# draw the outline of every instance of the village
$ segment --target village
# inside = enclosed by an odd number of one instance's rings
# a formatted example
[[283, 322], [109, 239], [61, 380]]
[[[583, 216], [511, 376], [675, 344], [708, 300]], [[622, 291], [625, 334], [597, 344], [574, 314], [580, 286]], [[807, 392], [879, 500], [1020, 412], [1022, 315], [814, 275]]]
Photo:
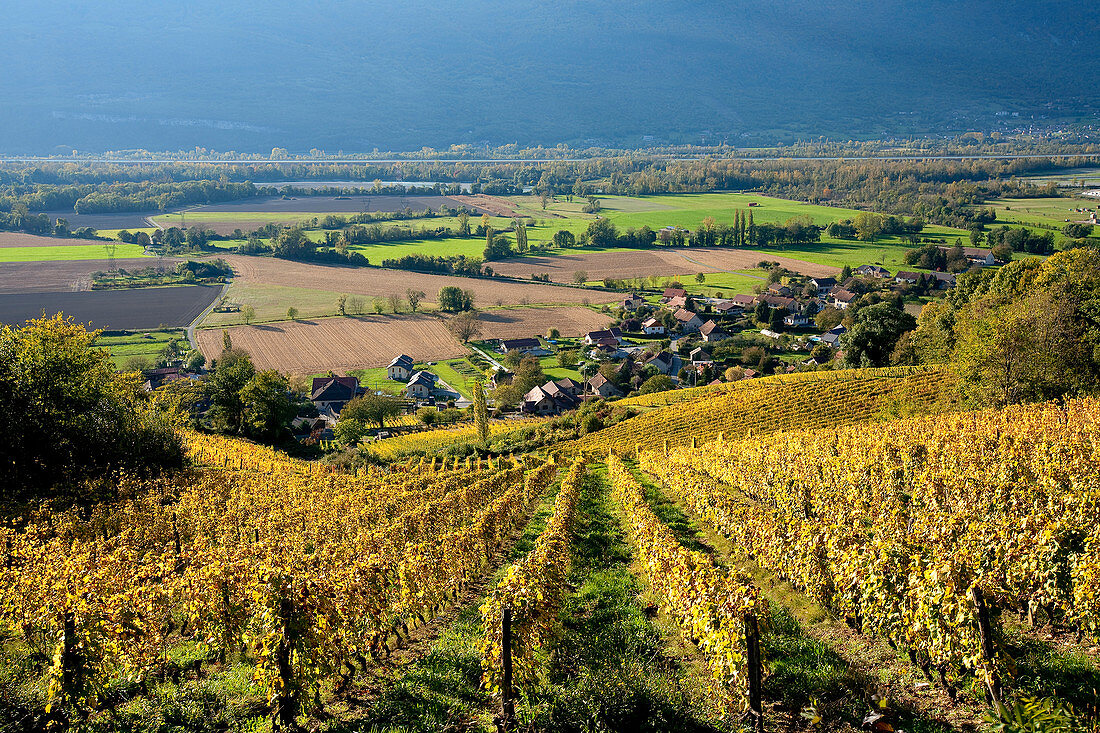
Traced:
[[[727, 298], [694, 296], [676, 282], [661, 291], [628, 293], [614, 304], [612, 326], [573, 338], [562, 338], [554, 328], [547, 334], [469, 343], [467, 374], [459, 385], [442, 379], [434, 362], [418, 364], [407, 354], [395, 354], [385, 370], [385, 376], [398, 390], [371, 390], [355, 376], [331, 374], [311, 378], [301, 403], [307, 406], [292, 425], [299, 440], [331, 440], [346, 404], [369, 393], [399, 401], [404, 418], [373, 430], [364, 440], [387, 438], [397, 431], [420, 430], [464, 419], [473, 401], [467, 396], [474, 381], [483, 383], [495, 419], [559, 415], [576, 409], [587, 400], [613, 401], [628, 396], [752, 379], [768, 375], [841, 368], [844, 357], [844, 338], [855, 314], [863, 307], [886, 301], [916, 314], [924, 303], [954, 288], [956, 275], [945, 272], [896, 271], [869, 263], [833, 277], [805, 277], [773, 265], [756, 292]], [[961, 248], [972, 268], [997, 264], [989, 249]], [[171, 367], [150, 375], [150, 386], [184, 376]], [[560, 364], [563, 369], [549, 369], [548, 364]]]

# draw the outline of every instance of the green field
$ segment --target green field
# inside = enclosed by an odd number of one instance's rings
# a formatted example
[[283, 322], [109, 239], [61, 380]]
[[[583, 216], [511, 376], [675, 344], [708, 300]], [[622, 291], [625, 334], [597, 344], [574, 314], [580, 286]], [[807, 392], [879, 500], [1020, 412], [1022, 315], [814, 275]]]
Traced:
[[144, 248], [138, 245], [120, 243], [116, 244], [90, 243], [91, 244], [74, 245], [22, 247], [0, 247], [0, 262], [68, 261], [94, 260], [107, 259], [139, 258], [144, 256]]
[[1088, 219], [1088, 213], [1075, 212], [1071, 209], [1086, 208], [1096, 210], [1100, 205], [1100, 201], [1081, 198], [1028, 198], [1026, 199], [999, 199], [988, 203], [996, 209], [998, 221], [993, 226], [1006, 223], [1061, 228], [1066, 224], [1066, 220], [1075, 221]]
[[393, 395], [403, 394], [406, 386], [403, 382], [388, 379], [387, 367], [350, 370], [349, 375], [357, 377], [363, 387], [371, 391], [381, 391]]
[[95, 342], [95, 346], [103, 348], [109, 352], [113, 361], [117, 367], [121, 367], [128, 360], [135, 357], [147, 358], [151, 361], [156, 361], [165, 347], [173, 341], [186, 341], [186, 333], [182, 330], [165, 330], [161, 331], [144, 331], [132, 332], [121, 335], [99, 336]]

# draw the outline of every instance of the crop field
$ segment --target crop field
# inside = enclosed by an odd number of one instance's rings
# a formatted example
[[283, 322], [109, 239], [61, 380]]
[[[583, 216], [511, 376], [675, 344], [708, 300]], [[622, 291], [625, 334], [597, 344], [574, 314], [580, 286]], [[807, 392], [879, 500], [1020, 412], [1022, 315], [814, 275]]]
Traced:
[[0, 234], [0, 262], [64, 261], [108, 259], [112, 257], [121, 258], [139, 258], [143, 256], [144, 248], [138, 245], [82, 239], [46, 237], [15, 233], [5, 232]]
[[490, 309], [482, 311], [479, 315], [482, 338], [519, 338], [535, 336], [545, 336], [551, 328], [557, 328], [563, 336], [578, 336], [591, 331], [606, 328], [611, 320], [609, 316], [581, 306], [557, 307]]
[[186, 326], [200, 314], [214, 299], [220, 291], [220, 287], [200, 285], [111, 291], [51, 292], [8, 293], [0, 295], [0, 323], [15, 324], [44, 315], [51, 316], [60, 312], [96, 329], [129, 330], [155, 329], [165, 326]]
[[548, 274], [553, 282], [571, 283], [579, 270], [587, 274], [587, 281], [599, 281], [605, 278], [625, 279], [657, 275], [664, 277], [745, 270], [753, 268], [762, 260], [776, 261], [790, 270], [813, 276], [835, 275], [839, 268], [778, 255], [766, 254], [756, 250], [719, 248], [655, 248], [642, 250], [613, 250], [591, 251], [575, 250], [550, 256], [518, 258], [493, 264], [494, 271], [514, 277], [529, 277], [533, 274]]
[[[397, 355], [405, 352], [417, 362], [438, 360], [462, 355], [466, 349], [448, 332], [443, 319], [429, 315], [389, 315], [333, 318], [264, 325], [241, 326], [228, 329], [234, 346], [248, 351], [258, 369], [274, 369], [291, 374], [313, 374], [385, 366]], [[221, 329], [203, 329], [196, 334], [199, 345], [207, 359], [216, 358], [223, 346]]]
[[612, 302], [617, 299], [617, 294], [534, 283], [518, 283], [371, 268], [329, 266], [301, 263], [273, 258], [229, 255], [225, 257], [236, 272], [234, 283], [275, 285], [294, 288], [308, 287], [333, 292], [384, 298], [392, 294], [404, 296], [407, 288], [424, 291], [426, 304], [434, 305], [440, 288], [447, 286], [456, 286], [473, 293], [475, 306], [539, 304], [578, 304], [588, 301], [598, 304]]
[[0, 293], [16, 293], [82, 291], [91, 290], [91, 276], [94, 272], [106, 270], [110, 267], [129, 269], [138, 269], [159, 263], [169, 269], [174, 268], [181, 260], [163, 257], [159, 261], [153, 258], [121, 258], [111, 261], [102, 259], [36, 262], [12, 262], [0, 263]]

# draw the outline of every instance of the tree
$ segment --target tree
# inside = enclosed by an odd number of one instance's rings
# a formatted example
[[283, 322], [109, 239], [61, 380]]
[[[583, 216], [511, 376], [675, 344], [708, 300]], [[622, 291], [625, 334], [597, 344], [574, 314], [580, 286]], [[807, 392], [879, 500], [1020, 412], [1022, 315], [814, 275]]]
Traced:
[[388, 297], [388, 301], [391, 311], [395, 314], [400, 312], [402, 305], [402, 300], [400, 295], [396, 294], [390, 294]]
[[223, 329], [223, 350], [228, 350], [232, 348], [232, 341], [231, 336], [228, 330]]
[[559, 230], [553, 235], [552, 240], [554, 246], [561, 248], [569, 248], [575, 246], [576, 240], [572, 232], [565, 230]]
[[464, 290], [456, 286], [445, 286], [440, 289], [438, 298], [440, 307], [444, 312], [456, 313], [470, 310], [473, 306], [473, 296], [471, 291]]
[[604, 218], [599, 218], [591, 221], [583, 235], [583, 239], [592, 246], [600, 248], [608, 248], [615, 247], [618, 241], [618, 231], [616, 226], [610, 219]]
[[206, 359], [200, 350], [196, 349], [190, 353], [186, 363], [187, 369], [192, 372], [197, 372], [203, 368], [206, 363]]
[[842, 269], [839, 278], [839, 282], [843, 283], [847, 280], [852, 277], [852, 268], [846, 264]]
[[244, 433], [256, 439], [270, 442], [275, 440], [285, 432], [289, 423], [295, 416], [296, 410], [289, 397], [289, 385], [286, 378], [273, 369], [255, 373], [242, 388], [240, 396], [243, 407], [243, 423]]
[[473, 380], [472, 387], [474, 400], [473, 405], [474, 419], [478, 434], [482, 444], [487, 444], [490, 436], [490, 431], [486, 397], [483, 383], [479, 380]]
[[547, 333], [547, 338], [551, 340], [556, 340], [561, 338], [559, 329], [555, 327], [551, 327]]
[[568, 350], [562, 349], [557, 354], [558, 365], [564, 368], [568, 368], [572, 366], [577, 362], [578, 352], [577, 350]]
[[237, 349], [228, 349], [219, 356], [214, 373], [207, 383], [208, 396], [211, 402], [210, 416], [216, 428], [222, 432], [233, 434], [241, 433], [244, 420], [244, 404], [241, 393], [247, 383], [256, 373], [248, 353]]
[[469, 214], [464, 210], [459, 212], [457, 219], [457, 232], [459, 236], [465, 237], [469, 237], [471, 233], [471, 229], [469, 221]]
[[386, 300], [382, 298], [374, 298], [372, 302], [373, 308], [376, 314], [380, 315], [385, 312]]
[[88, 478], [101, 478], [119, 469], [138, 475], [183, 465], [183, 447], [166, 416], [152, 408], [140, 374], [118, 374], [107, 351], [92, 347], [98, 333], [59, 315], [27, 322], [18, 328], [0, 325], [0, 429], [5, 437], [0, 443], [0, 484], [5, 501], [27, 498], [71, 498], [62, 495]]
[[588, 279], [588, 275], [587, 271], [583, 270], [578, 270], [574, 272], [573, 279], [573, 283], [580, 285], [585, 283]]
[[241, 310], [243, 319], [246, 325], [250, 325], [254, 320], [256, 315], [254, 307], [250, 305], [244, 305]]
[[877, 214], [866, 212], [860, 212], [855, 218], [854, 223], [857, 233], [858, 238], [863, 241], [873, 242], [876, 236], [882, 232], [883, 228], [883, 217]]
[[367, 394], [350, 400], [341, 412], [339, 422], [347, 420], [358, 421], [368, 425], [375, 424], [380, 429], [385, 428], [385, 421], [400, 414], [403, 410], [404, 402], [398, 398], [387, 395]]
[[646, 379], [638, 389], [639, 394], [650, 394], [673, 389], [675, 385], [671, 377], [659, 374]]
[[915, 328], [917, 322], [913, 317], [888, 302], [882, 302], [859, 309], [852, 327], [842, 338], [845, 344], [845, 361], [848, 366], [857, 367], [880, 367], [888, 364], [891, 353], [902, 334]]
[[299, 312], [297, 308], [293, 306], [287, 308], [287, 317], [289, 320], [296, 321], [298, 318]]
[[697, 283], [702, 284], [706, 281], [706, 274], [701, 272], [696, 274], [695, 278], [694, 278]]
[[425, 296], [425, 292], [417, 290], [413, 288], [408, 288], [405, 293], [407, 302], [408, 302], [411, 312], [416, 313], [421, 302], [421, 301]]
[[478, 315], [476, 311], [466, 311], [455, 316], [448, 321], [447, 327], [456, 338], [465, 343], [480, 334], [480, 327]]
[[487, 234], [487, 239], [486, 246], [483, 252], [483, 259], [489, 261], [505, 259], [515, 254], [511, 241], [505, 234], [499, 234], [493, 235], [491, 228]]
[[341, 294], [336, 301], [336, 305], [337, 313], [342, 316], [347, 316], [346, 309], [348, 296], [345, 294]]

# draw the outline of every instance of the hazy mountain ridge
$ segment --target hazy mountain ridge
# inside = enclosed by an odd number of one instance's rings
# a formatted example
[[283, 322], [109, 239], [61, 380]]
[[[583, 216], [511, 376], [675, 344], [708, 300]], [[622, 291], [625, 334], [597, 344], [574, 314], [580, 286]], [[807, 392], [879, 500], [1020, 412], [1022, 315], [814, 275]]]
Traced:
[[998, 111], [1019, 122], [1039, 113], [1061, 119], [1079, 117], [1100, 68], [1100, 51], [1090, 39], [1100, 20], [1100, 9], [1081, 2], [855, 2], [825, 5], [782, 0], [760, 3], [634, 3], [464, 2], [443, 6], [421, 1], [381, 7], [337, 0], [307, 4], [285, 1], [230, 3], [201, 0], [186, 5], [116, 0], [65, 8], [13, 0], [0, 39], [0, 62], [7, 73], [0, 83], [0, 152], [47, 152], [58, 146], [88, 150], [129, 147], [264, 150], [275, 146], [355, 150], [411, 148], [477, 141], [534, 143], [687, 140], [765, 141], [810, 135], [851, 136], [924, 133], [991, 126]]

